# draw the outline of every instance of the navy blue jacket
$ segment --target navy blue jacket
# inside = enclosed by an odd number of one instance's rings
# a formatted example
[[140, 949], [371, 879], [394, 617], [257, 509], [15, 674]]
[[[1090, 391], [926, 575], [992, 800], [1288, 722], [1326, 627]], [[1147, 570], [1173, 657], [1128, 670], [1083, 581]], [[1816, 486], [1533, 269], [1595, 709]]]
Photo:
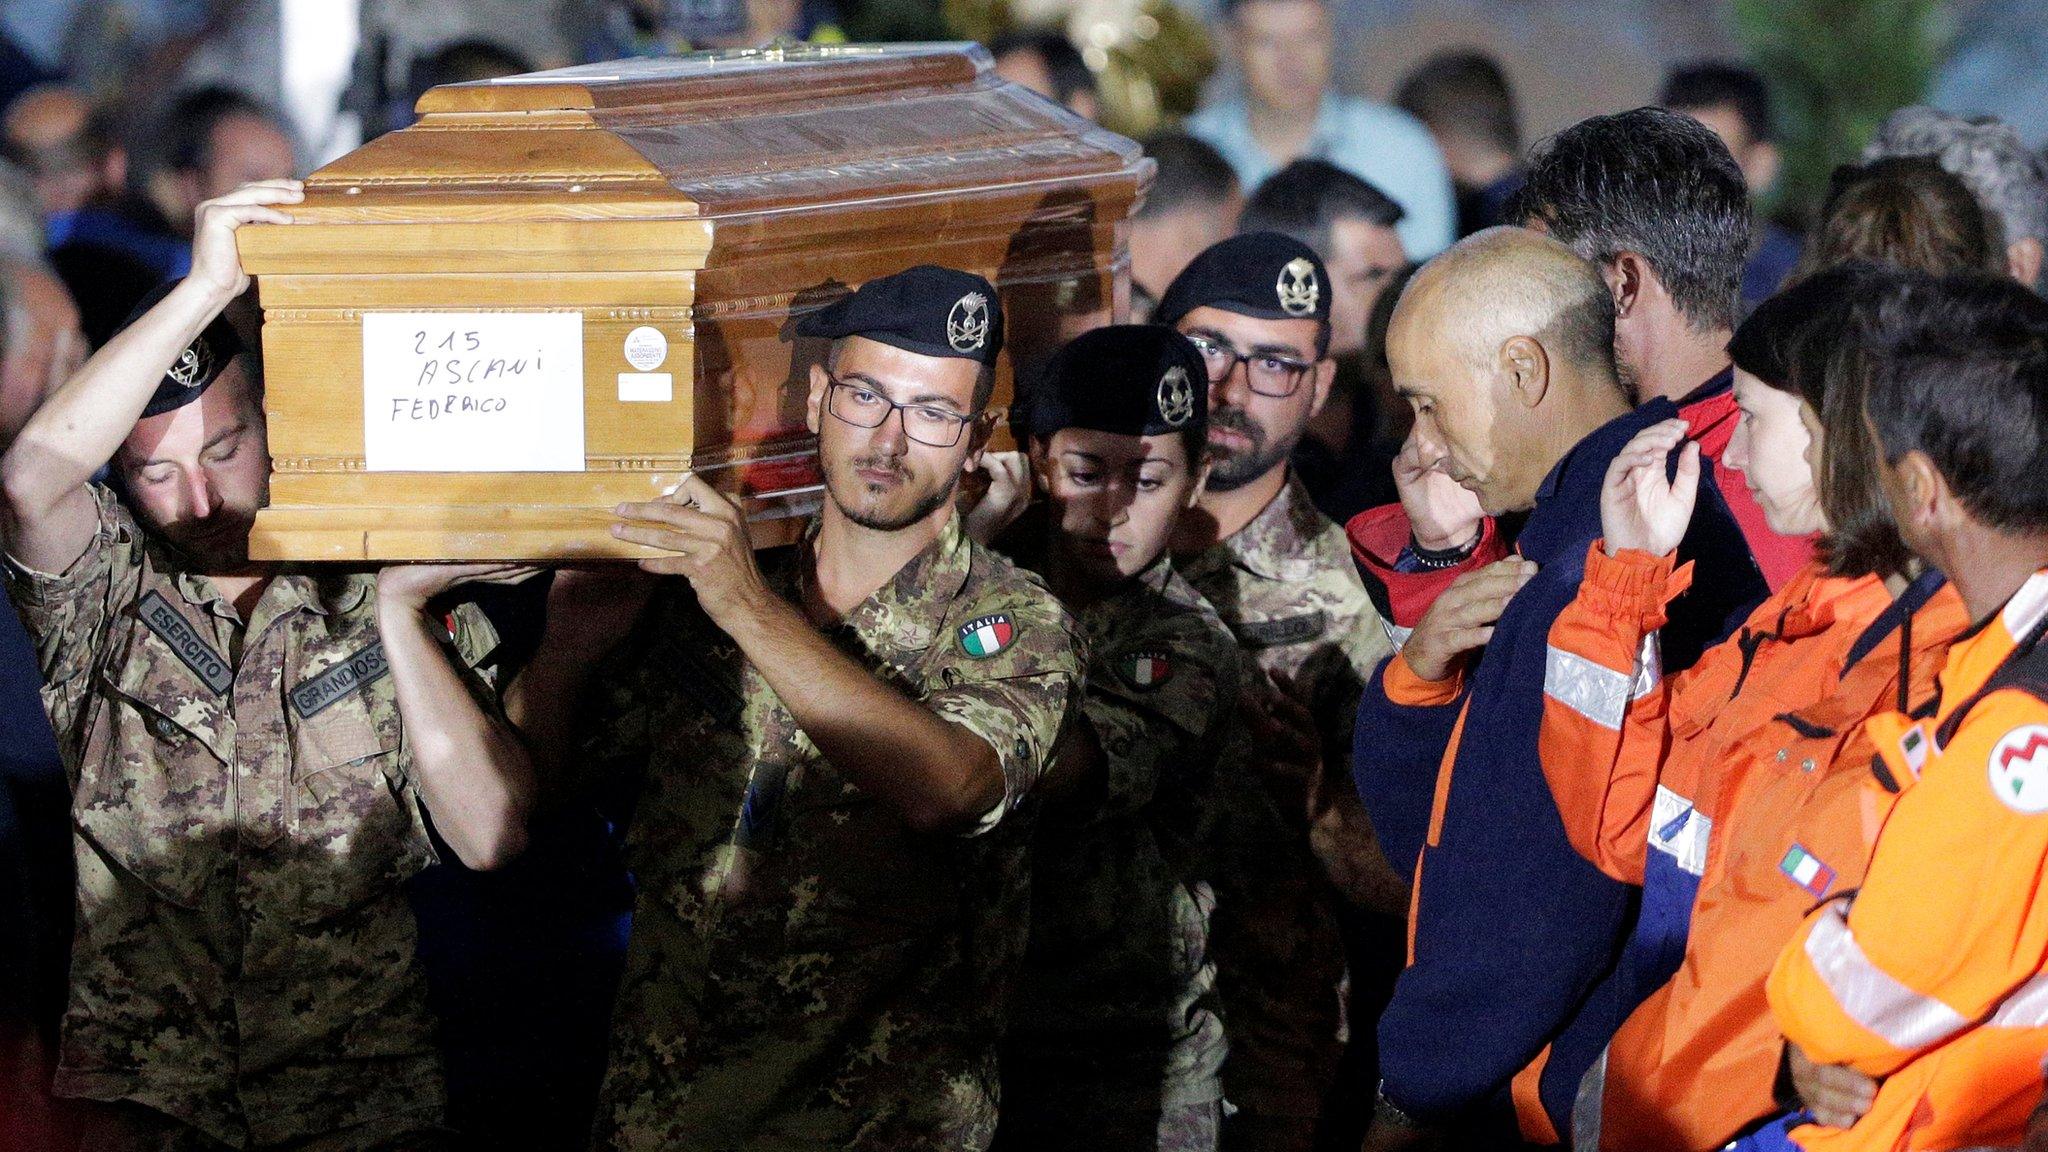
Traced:
[[[1506, 1107], [1511, 1079], [1549, 1046], [1542, 1096], [1555, 1127], [1564, 1135], [1578, 1081], [1626, 1013], [1610, 978], [1635, 914], [1635, 889], [1607, 878], [1571, 847], [1541, 767], [1538, 751], [1550, 625], [1577, 593], [1588, 548], [1600, 535], [1600, 494], [1608, 464], [1637, 432], [1680, 413], [1670, 401], [1657, 398], [1587, 435], [1542, 483], [1516, 549], [1539, 570], [1510, 603], [1457, 701], [1439, 707], [1405, 707], [1387, 699], [1383, 664], [1361, 698], [1354, 748], [1354, 775], [1383, 846], [1397, 868], [1419, 866], [1413, 957], [1378, 1028], [1383, 1089], [1390, 1103], [1422, 1121], [1447, 1124]], [[1665, 668], [1680, 671], [1738, 626], [1766, 594], [1765, 584], [1705, 462], [1699, 497], [1679, 558], [1696, 563], [1692, 589], [1675, 601], [1662, 636]], [[1466, 717], [1454, 762], [1439, 844], [1425, 846], [1439, 772], [1460, 712]]]

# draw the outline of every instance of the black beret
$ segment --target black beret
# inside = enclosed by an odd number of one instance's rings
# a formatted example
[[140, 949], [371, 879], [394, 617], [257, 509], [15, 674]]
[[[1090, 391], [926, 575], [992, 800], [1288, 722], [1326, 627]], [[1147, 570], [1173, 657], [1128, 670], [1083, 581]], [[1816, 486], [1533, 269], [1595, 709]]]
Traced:
[[1087, 331], [1062, 348], [1048, 365], [1038, 388], [1033, 391], [1024, 420], [1026, 435], [1047, 437], [1064, 428], [1075, 427], [1130, 436], [1155, 435], [1179, 431], [1200, 432], [1207, 427], [1207, 379], [1204, 360], [1189, 339], [1164, 325], [1118, 325]]
[[[231, 326], [218, 314], [179, 356], [166, 372], [142, 413], [144, 418], [176, 410], [197, 400], [244, 348]], [[116, 334], [130, 326], [164, 299], [183, 280], [173, 280], [154, 289], [135, 306], [116, 330]]]
[[1173, 325], [1195, 309], [1205, 306], [1259, 318], [1328, 320], [1330, 304], [1328, 277], [1323, 263], [1308, 245], [1278, 232], [1254, 232], [1231, 237], [1204, 250], [1167, 288], [1152, 316], [1156, 322]]
[[869, 281], [857, 291], [803, 318], [796, 327], [799, 335], [832, 339], [856, 335], [921, 355], [969, 360], [992, 366], [1003, 344], [1002, 307], [992, 284], [981, 276], [933, 265], [922, 265]]

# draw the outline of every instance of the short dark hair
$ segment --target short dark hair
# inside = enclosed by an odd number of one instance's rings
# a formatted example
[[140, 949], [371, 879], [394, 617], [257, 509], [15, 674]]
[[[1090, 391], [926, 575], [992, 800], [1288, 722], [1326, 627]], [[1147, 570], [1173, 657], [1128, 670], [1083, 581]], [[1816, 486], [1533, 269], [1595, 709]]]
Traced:
[[203, 169], [210, 163], [215, 130], [226, 121], [239, 118], [255, 119], [283, 130], [280, 121], [268, 107], [243, 93], [222, 86], [210, 86], [192, 90], [180, 95], [165, 112], [162, 120], [164, 161], [169, 170], [187, 172]]
[[525, 57], [503, 44], [489, 39], [472, 38], [455, 41], [414, 59], [408, 69], [407, 90], [415, 102], [427, 91], [439, 85], [472, 82], [523, 74], [534, 70], [534, 65]]
[[1769, 85], [1757, 71], [1740, 63], [1724, 61], [1699, 61], [1675, 67], [1667, 76], [1658, 100], [1663, 107], [1680, 112], [1721, 108], [1733, 109], [1752, 141], [1774, 141], [1776, 134]]
[[2008, 278], [1981, 273], [1960, 273], [1934, 279], [1914, 278], [1879, 301], [1876, 326], [1883, 344], [1865, 405], [1888, 463], [1915, 451], [1925, 454], [1970, 515], [1994, 530], [2024, 534], [2048, 533], [2048, 360], [2048, 301]]
[[1878, 476], [1876, 448], [1863, 415], [1875, 354], [1871, 325], [1874, 303], [1903, 280], [1900, 269], [1874, 262], [1854, 261], [1830, 267], [1764, 301], [1737, 329], [1727, 348], [1735, 366], [1772, 388], [1798, 396], [1817, 414], [1823, 435], [1814, 486], [1829, 526], [1818, 551], [1831, 576], [1902, 575], [1913, 557], [1900, 538]]
[[[1611, 292], [1600, 291], [1587, 293], [1557, 312], [1541, 334], [1547, 348], [1561, 353], [1569, 363], [1584, 366], [1598, 366], [1609, 372], [1615, 371], [1615, 339], [1616, 307]], [[1627, 396], [1627, 387], [1616, 372], [1615, 381], [1632, 404], [1634, 398]]]
[[1394, 98], [1395, 105], [1415, 116], [1434, 132], [1453, 135], [1465, 134], [1512, 154], [1521, 153], [1521, 136], [1515, 98], [1504, 71], [1491, 55], [1477, 50], [1461, 50], [1433, 55], [1408, 74], [1398, 86]]
[[1210, 144], [1183, 132], [1171, 131], [1148, 137], [1143, 143], [1144, 152], [1158, 165], [1155, 177], [1144, 203], [1137, 215], [1142, 217], [1163, 213], [1187, 206], [1215, 204], [1230, 199], [1238, 190], [1238, 179], [1229, 162]]
[[1696, 120], [1664, 109], [1647, 107], [1621, 113], [1589, 118], [1539, 143], [1533, 150], [1525, 184], [1508, 199], [1505, 215], [1515, 225], [1541, 220], [1553, 236], [1585, 258], [1604, 266], [1625, 250], [1643, 255], [1694, 330], [1731, 329], [1751, 238], [1751, 212], [1745, 180], [1724, 143]]
[[1305, 244], [1327, 259], [1332, 229], [1338, 221], [1358, 219], [1383, 228], [1393, 228], [1405, 215], [1403, 208], [1368, 181], [1321, 159], [1297, 159], [1269, 176], [1250, 196], [1238, 220], [1239, 232], [1273, 231], [1285, 234]]
[[1791, 279], [1796, 280], [1851, 259], [1871, 259], [1935, 275], [1964, 270], [2001, 271], [2005, 266], [2005, 249], [1992, 218], [1962, 182], [1929, 157], [1891, 157], [1860, 165], [1843, 165], [1834, 170], [1821, 214]]
[[1029, 51], [1040, 58], [1052, 84], [1054, 99], [1065, 105], [1078, 92], [1096, 93], [1097, 84], [1082, 55], [1062, 32], [1049, 29], [1031, 29], [1011, 32], [998, 37], [989, 44], [990, 57], [997, 60], [1014, 52]]

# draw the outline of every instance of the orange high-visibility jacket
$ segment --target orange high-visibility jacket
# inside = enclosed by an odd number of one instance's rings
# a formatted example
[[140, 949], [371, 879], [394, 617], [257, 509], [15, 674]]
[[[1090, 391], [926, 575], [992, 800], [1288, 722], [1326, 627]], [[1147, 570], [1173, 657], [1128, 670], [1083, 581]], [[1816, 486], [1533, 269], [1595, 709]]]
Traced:
[[1690, 587], [1690, 569], [1674, 570], [1671, 558], [1630, 551], [1610, 559], [1597, 541], [1590, 551], [1580, 592], [1551, 628], [1541, 746], [1544, 769], [1574, 847], [1609, 876], [1642, 884], [1653, 831], [1690, 809], [1709, 818], [1682, 826], [1682, 842], [1660, 844], [1693, 877], [1705, 869], [1716, 805], [1702, 790], [1718, 788], [1723, 754], [1731, 742], [1785, 712], [1828, 697], [1852, 642], [1892, 600], [1880, 580], [1827, 578], [1817, 565], [1809, 566], [1756, 609], [1735, 636], [1704, 653], [1694, 668], [1668, 680], [1659, 677], [1653, 636], [1665, 621], [1665, 604]]
[[2042, 889], [2048, 844], [2048, 652], [2034, 643], [2048, 612], [2048, 570], [2032, 576], [1998, 615], [1951, 648], [1941, 679], [1940, 703], [1929, 719], [1888, 712], [1868, 721], [1875, 784], [1897, 792], [1858, 892], [1830, 900], [1809, 916], [1779, 958], [1768, 983], [1769, 1003], [1785, 1036], [1817, 1062], [1848, 1065], [1883, 1080], [1870, 1110], [1848, 1130], [1809, 1125], [1792, 1130], [1793, 1141], [1812, 1152], [1896, 1152], [2017, 1145], [2043, 1089], [2043, 1058], [2048, 1055], [2048, 904]]
[[1720, 1148], [1754, 1120], [1778, 1111], [1772, 1092], [1783, 1044], [1764, 1002], [1764, 983], [1779, 950], [1818, 899], [1855, 886], [1885, 808], [1864, 792], [1871, 754], [1859, 745], [1863, 719], [1895, 704], [1902, 665], [1917, 682], [1912, 699], [1928, 698], [1945, 647], [1967, 623], [1960, 597], [1934, 580], [1923, 581], [1896, 603], [1876, 577], [1836, 578], [1811, 565], [1756, 611], [1736, 637], [1708, 653], [1689, 671], [1656, 683], [1639, 666], [1667, 602], [1685, 586], [1669, 561], [1627, 551], [1617, 558], [1591, 554], [1579, 598], [1555, 623], [1542, 745], [1544, 766], [1576, 846], [1609, 874], [1641, 884], [1650, 855], [1680, 880], [1646, 892], [1644, 918], [1629, 952], [1654, 990], [1630, 1013], [1582, 1096], [1575, 1144], [1617, 1150]]

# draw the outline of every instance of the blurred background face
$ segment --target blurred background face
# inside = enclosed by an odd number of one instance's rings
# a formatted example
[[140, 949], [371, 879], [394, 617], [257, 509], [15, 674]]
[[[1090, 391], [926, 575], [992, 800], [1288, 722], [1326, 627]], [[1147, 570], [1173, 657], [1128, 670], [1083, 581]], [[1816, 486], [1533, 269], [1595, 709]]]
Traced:
[[246, 116], [229, 116], [213, 129], [203, 166], [185, 175], [190, 209], [195, 210], [199, 203], [222, 196], [246, 183], [262, 180], [292, 178], [297, 172], [291, 142], [280, 129], [261, 118]]
[[1059, 102], [1052, 77], [1043, 59], [1035, 51], [1020, 49], [1005, 53], [994, 61], [996, 74], [1001, 78], [1024, 87], [1049, 100]]
[[1131, 280], [1157, 296], [1203, 251], [1236, 233], [1236, 223], [1242, 207], [1241, 195], [1209, 202], [1193, 203], [1131, 221]]
[[1330, 13], [1320, 0], [1252, 0], [1238, 8], [1232, 20], [1232, 39], [1247, 96], [1255, 104], [1274, 111], [1303, 112], [1316, 108], [1330, 82], [1332, 51]]
[[1775, 145], [1752, 137], [1743, 118], [1733, 106], [1717, 106], [1677, 109], [1686, 115], [1698, 120], [1717, 135], [1728, 149], [1742, 172], [1752, 197], [1759, 197], [1769, 192], [1776, 181], [1781, 164], [1781, 157]]
[[45, 216], [72, 212], [105, 195], [118, 191], [125, 174], [125, 157], [110, 149], [103, 155], [90, 138], [91, 107], [84, 93], [56, 85], [29, 90], [7, 107], [0, 131], [12, 153], [29, 171]]
[[1293, 393], [1283, 398], [1253, 393], [1248, 378], [1251, 364], [1223, 365], [1212, 361], [1209, 394], [1209, 489], [1233, 492], [1284, 464], [1305, 432], [1317, 405], [1318, 358], [1314, 347], [1319, 328], [1314, 320], [1268, 320], [1202, 306], [1185, 315], [1176, 327], [1184, 334], [1260, 358], [1285, 359], [1311, 365], [1301, 376]]
[[[885, 400], [960, 416], [971, 416], [979, 365], [966, 359], [923, 356], [859, 337], [844, 340], [833, 371], [813, 367], [808, 423], [819, 436], [820, 463], [828, 495], [839, 512], [856, 524], [876, 531], [896, 531], [916, 524], [950, 502], [967, 461], [978, 446], [975, 426], [962, 427], [957, 443], [947, 448], [918, 442], [907, 434], [905, 419], [917, 420], [921, 435], [943, 426], [915, 413], [892, 411], [875, 427], [862, 427], [832, 414], [833, 405], [873, 405]], [[834, 376], [844, 387], [833, 397], [830, 385]]]
[[1145, 570], [1165, 552], [1179, 513], [1190, 507], [1201, 492], [1200, 474], [1188, 458], [1185, 437], [1178, 433], [1139, 437], [1071, 427], [1032, 442], [1033, 470], [1042, 480], [1055, 528], [1052, 547], [1057, 559], [1084, 571], [1093, 584], [1113, 583]]
[[1406, 254], [1396, 231], [1360, 218], [1340, 219], [1332, 225], [1325, 261], [1332, 285], [1331, 314], [1332, 334], [1330, 348], [1331, 355], [1344, 355], [1358, 350], [1363, 346], [1368, 319], [1388, 281], [1406, 264]]
[[0, 302], [4, 302], [4, 319], [0, 319], [0, 450], [6, 446], [30, 418], [42, 399], [79, 369], [88, 353], [79, 311], [61, 280], [42, 265], [11, 259], [0, 259]]
[[232, 573], [247, 566], [247, 536], [257, 511], [267, 504], [270, 463], [264, 417], [243, 361], [238, 357], [195, 403], [138, 422], [114, 460], [132, 507], [144, 523], [191, 559], [198, 571], [215, 574]]
[[1822, 439], [1816, 416], [1800, 397], [1768, 386], [1747, 371], [1735, 370], [1734, 390], [1739, 412], [1738, 422], [1724, 457], [1724, 464], [1740, 471], [1774, 533], [1801, 537], [1827, 527], [1819, 502], [1816, 480]]
[[1095, 94], [1085, 89], [1076, 90], [1064, 101], [1059, 97], [1053, 74], [1045, 59], [1038, 51], [1027, 48], [1019, 48], [1005, 53], [994, 60], [995, 72], [1000, 78], [1019, 85], [1089, 120], [1097, 120], [1100, 110]]

